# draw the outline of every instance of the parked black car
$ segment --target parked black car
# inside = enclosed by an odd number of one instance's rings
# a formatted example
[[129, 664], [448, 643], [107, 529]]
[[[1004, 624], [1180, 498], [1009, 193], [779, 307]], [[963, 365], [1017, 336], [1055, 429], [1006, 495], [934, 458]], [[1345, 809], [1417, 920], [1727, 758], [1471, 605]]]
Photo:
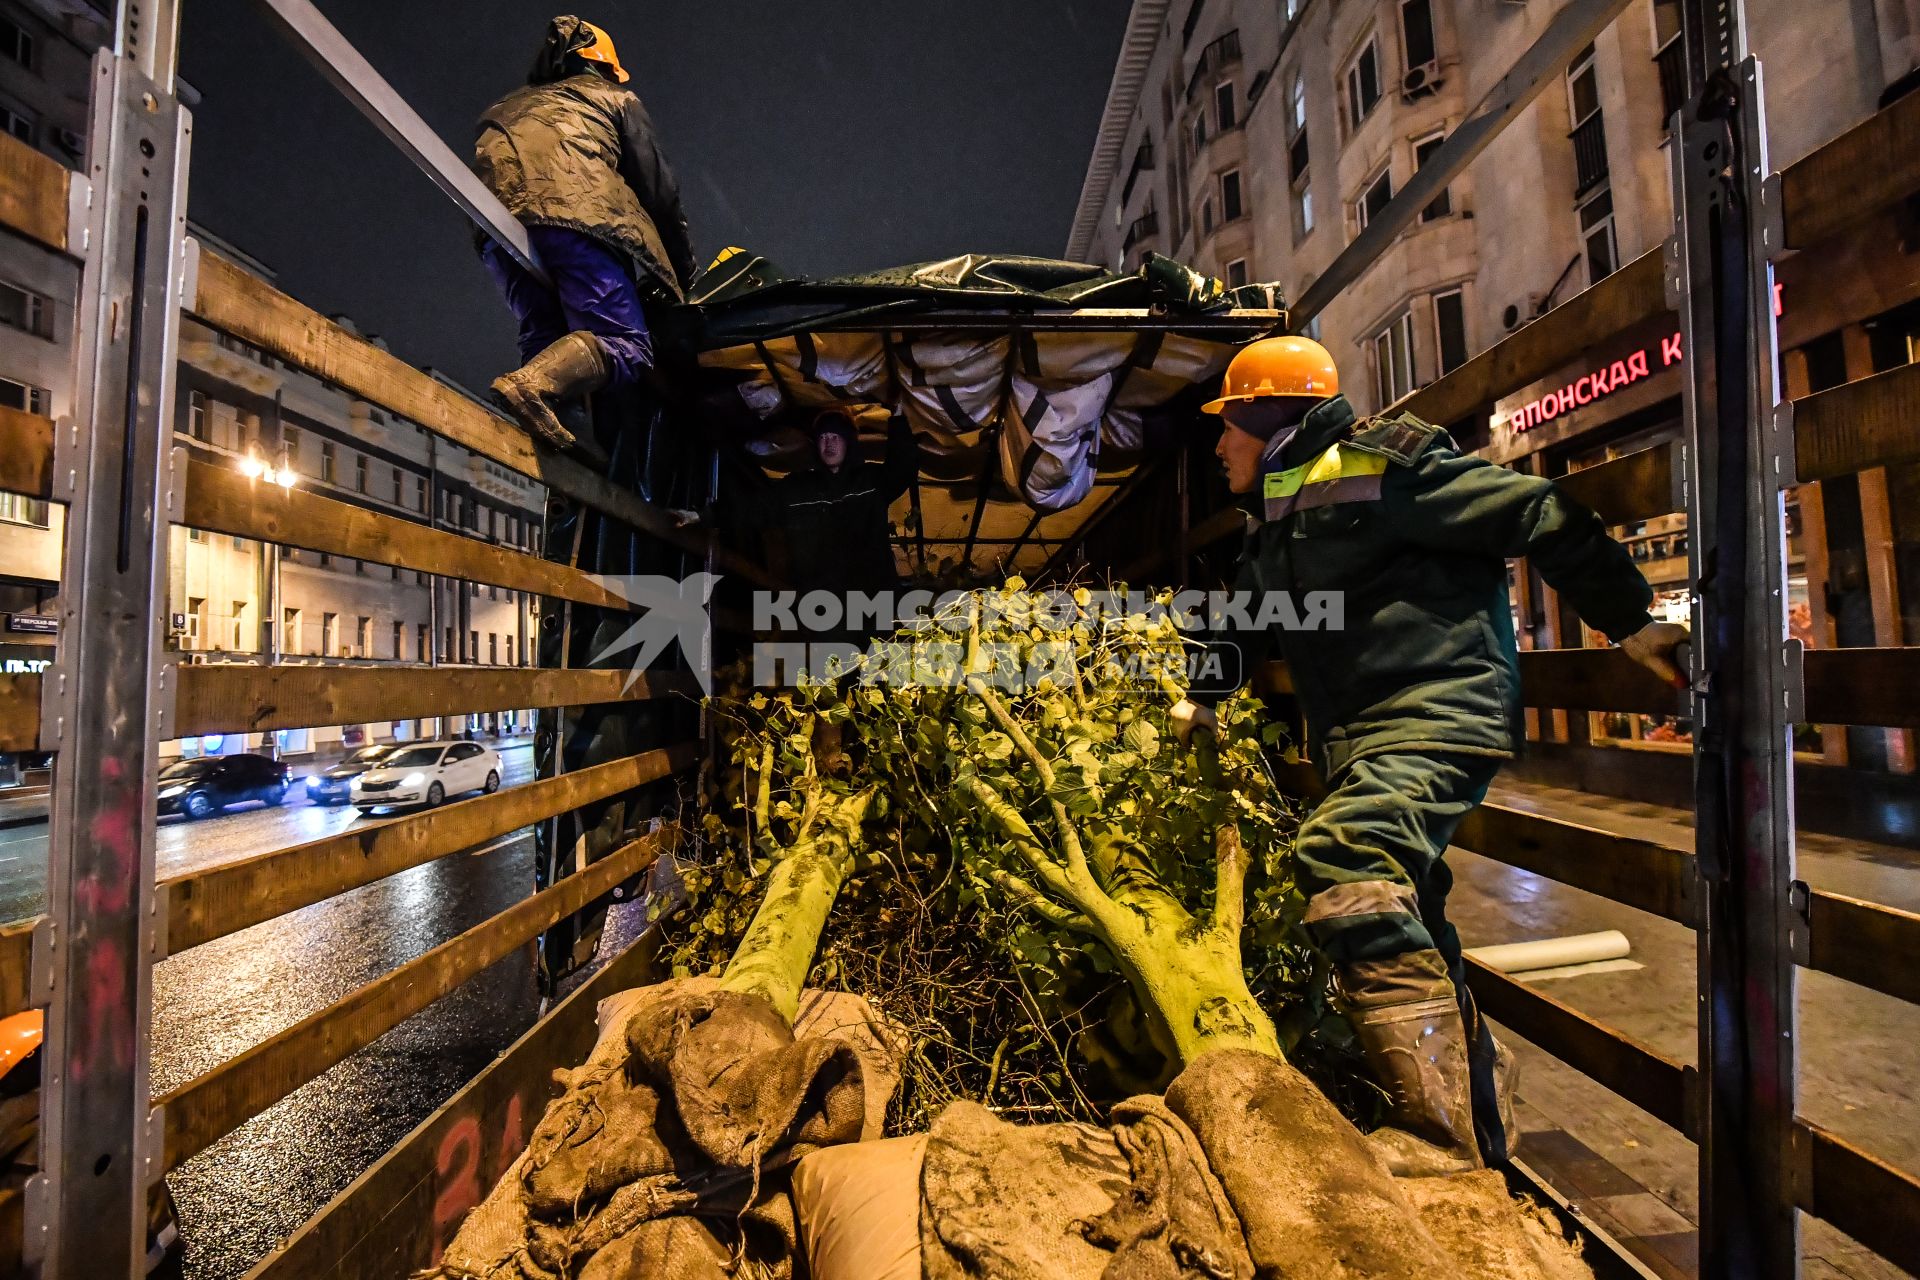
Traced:
[[324, 805], [345, 804], [350, 800], [351, 780], [377, 766], [403, 744], [385, 744], [362, 747], [340, 762], [307, 778], [306, 795], [313, 803]]
[[289, 766], [256, 753], [179, 760], [163, 768], [158, 777], [158, 811], [162, 816], [178, 812], [193, 820], [216, 814], [231, 805], [256, 800], [273, 807], [283, 803], [290, 785]]

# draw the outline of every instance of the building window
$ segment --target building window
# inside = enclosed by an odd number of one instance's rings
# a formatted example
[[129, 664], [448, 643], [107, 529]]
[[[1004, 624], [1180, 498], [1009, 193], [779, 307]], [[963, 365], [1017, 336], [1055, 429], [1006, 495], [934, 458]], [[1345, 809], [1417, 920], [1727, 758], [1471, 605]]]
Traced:
[[1463, 365], [1468, 357], [1463, 290], [1456, 289], [1434, 295], [1433, 299], [1439, 374], [1444, 375]]
[[443, 627], [443, 637], [441, 657], [442, 661], [453, 661], [454, 647], [454, 631], [451, 625]]
[[417, 624], [416, 641], [416, 661], [424, 663], [429, 662], [428, 645], [428, 628], [425, 623]]
[[1594, 46], [1590, 44], [1578, 54], [1569, 68], [1567, 78], [1571, 127], [1569, 137], [1573, 147], [1577, 180], [1576, 199], [1585, 195], [1607, 180], [1609, 169], [1600, 99]]
[[1310, 158], [1307, 131], [1307, 108], [1306, 89], [1303, 73], [1295, 71], [1290, 81], [1287, 118], [1289, 178], [1296, 185], [1306, 182]]
[[0, 282], [0, 323], [43, 338], [53, 338], [52, 307], [51, 300], [36, 292], [13, 284]]
[[372, 620], [364, 615], [357, 618], [356, 631], [356, 656], [364, 658], [371, 656], [372, 644]]
[[0, 103], [0, 131], [17, 139], [31, 147], [37, 144], [37, 118], [31, 111], [6, 103]]
[[332, 612], [323, 612], [321, 650], [322, 655], [330, 657], [337, 655], [339, 647], [339, 619], [337, 614]]
[[1682, 22], [1680, 0], [1654, 0], [1651, 13], [1653, 28], [1654, 58], [1662, 96], [1661, 126], [1663, 133], [1669, 129], [1671, 118], [1687, 98], [1687, 77], [1684, 46], [1681, 37]]
[[1604, 188], [1580, 206], [1578, 212], [1588, 271], [1588, 285], [1596, 284], [1618, 268], [1619, 258], [1610, 188]]
[[392, 476], [392, 502], [397, 506], [402, 505], [404, 492], [403, 485], [403, 474], [399, 466], [395, 465], [391, 468]]
[[395, 661], [404, 660], [405, 624], [396, 620], [392, 625], [392, 656]]
[[332, 564], [332, 554], [325, 552], [320, 552], [318, 555], [318, 567], [323, 569], [330, 568]]
[[32, 498], [23, 494], [0, 491], [0, 523], [46, 528], [49, 524], [49, 506], [46, 500]]
[[488, 664], [493, 665], [498, 665], [498, 633], [488, 633]]
[[206, 618], [206, 603], [203, 597], [188, 597], [185, 618], [184, 648], [199, 648], [199, 640], [204, 633]]
[[369, 459], [364, 455], [356, 455], [355, 464], [356, 491], [363, 494], [367, 492], [369, 475]]
[[1401, 0], [1401, 18], [1406, 68], [1409, 72], [1436, 61], [1437, 53], [1432, 18], [1431, 0]]
[[247, 651], [250, 647], [244, 638], [246, 611], [249, 603], [244, 600], [233, 600], [232, 605], [232, 648], [236, 651]]
[[415, 477], [415, 508], [422, 513], [426, 513], [428, 504], [426, 479], [422, 477]]
[[476, 628], [469, 631], [469, 648], [465, 660], [477, 663], [480, 648], [479, 643], [479, 633]]
[[1390, 169], [1384, 167], [1374, 179], [1367, 183], [1354, 203], [1356, 230], [1362, 230], [1385, 208], [1392, 198], [1392, 190]]
[[1220, 181], [1222, 220], [1229, 223], [1245, 215], [1243, 200], [1241, 175], [1238, 170], [1230, 170], [1222, 175]]
[[1196, 114], [1191, 130], [1192, 149], [1197, 154], [1200, 149], [1204, 147], [1208, 137], [1207, 120], [1205, 111], [1203, 106]]
[[282, 465], [290, 469], [297, 469], [301, 439], [299, 427], [289, 424], [283, 424], [281, 428], [281, 436], [283, 460]]
[[1376, 106], [1380, 98], [1380, 82], [1376, 39], [1370, 36], [1346, 72], [1346, 106], [1349, 131], [1356, 130]]
[[324, 442], [321, 451], [321, 471], [320, 478], [322, 482], [331, 484], [336, 482], [336, 448], [332, 442]]
[[1234, 83], [1229, 80], [1216, 86], [1215, 93], [1215, 112], [1216, 128], [1219, 133], [1233, 129], [1237, 123], [1237, 115]]
[[0, 378], [0, 406], [45, 416], [49, 413], [49, 392], [44, 389], [5, 378]]
[[1403, 313], [1373, 339], [1377, 403], [1377, 408], [1382, 410], [1413, 390], [1412, 330], [1410, 313]]
[[[1431, 157], [1438, 151], [1445, 141], [1445, 133], [1438, 133], [1414, 142], [1415, 170], [1424, 168]], [[1421, 222], [1430, 222], [1447, 216], [1451, 213], [1450, 188], [1444, 188], [1420, 213]]]
[[1245, 259], [1239, 259], [1229, 263], [1226, 268], [1226, 282], [1231, 287], [1236, 288], [1246, 285], [1249, 279], [1248, 265]]
[[301, 610], [297, 608], [284, 608], [283, 616], [281, 644], [283, 653], [298, 653], [301, 639]]
[[204, 393], [196, 390], [188, 393], [187, 433], [191, 439], [205, 444], [210, 441], [210, 417], [208, 401]]
[[1211, 234], [1217, 225], [1216, 207], [1213, 198], [1209, 197], [1203, 202], [1201, 222], [1203, 234]]
[[32, 34], [10, 18], [0, 17], [0, 56], [30, 70], [35, 66], [35, 43]]

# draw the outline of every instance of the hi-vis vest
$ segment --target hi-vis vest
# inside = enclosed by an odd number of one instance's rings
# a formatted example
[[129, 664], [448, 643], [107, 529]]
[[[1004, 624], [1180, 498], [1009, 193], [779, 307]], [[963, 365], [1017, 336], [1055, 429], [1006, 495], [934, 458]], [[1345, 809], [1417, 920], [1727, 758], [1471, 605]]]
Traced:
[[1384, 477], [1389, 460], [1381, 454], [1335, 443], [1307, 463], [1265, 475], [1263, 484], [1264, 518], [1271, 523], [1298, 511], [1348, 502], [1379, 500]]

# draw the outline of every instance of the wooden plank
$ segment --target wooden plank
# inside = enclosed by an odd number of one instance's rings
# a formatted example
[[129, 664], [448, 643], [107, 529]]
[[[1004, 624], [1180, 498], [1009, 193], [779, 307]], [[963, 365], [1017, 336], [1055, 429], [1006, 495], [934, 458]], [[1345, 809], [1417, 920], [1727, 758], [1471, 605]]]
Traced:
[[1812, 649], [1804, 653], [1806, 717], [1810, 723], [1920, 728], [1920, 648], [1911, 647]]
[[67, 249], [69, 185], [74, 176], [65, 166], [9, 134], [0, 134], [0, 225], [63, 254]]
[[1691, 927], [1696, 925], [1694, 856], [1683, 850], [1489, 802], [1480, 806], [1461, 823], [1452, 845]]
[[31, 998], [32, 936], [41, 916], [0, 925], [0, 1017], [10, 1016], [29, 1007]]
[[1920, 133], [1920, 96], [1909, 93], [1788, 167], [1780, 178], [1787, 248], [1803, 249], [1920, 191], [1920, 150], [1912, 142]]
[[52, 491], [52, 474], [54, 443], [54, 425], [51, 419], [0, 405], [0, 489], [42, 498], [49, 496]]
[[41, 675], [37, 674], [0, 675], [0, 751], [17, 752], [38, 750], [40, 727]]
[[1533, 708], [1628, 712], [1662, 715], [1686, 714], [1686, 695], [1660, 680], [1617, 648], [1523, 650], [1518, 656], [1522, 685], [1522, 705]]
[[649, 930], [574, 991], [453, 1097], [378, 1160], [248, 1273], [249, 1280], [388, 1280], [434, 1266], [465, 1216], [491, 1189], [523, 1148], [548, 1103], [561, 1092], [552, 1079], [555, 1066], [583, 1062], [597, 1038], [596, 1006], [607, 997], [655, 979], [658, 930]]
[[[246, 270], [202, 245], [195, 300], [189, 311], [198, 319], [424, 427], [456, 443], [668, 543], [700, 555], [706, 555], [711, 537], [679, 526], [673, 516], [572, 459], [536, 450], [529, 436], [515, 424], [283, 294]], [[725, 570], [766, 584], [765, 571], [722, 548], [716, 554]]]
[[633, 675], [625, 670], [582, 670], [467, 667], [300, 665], [261, 666], [236, 664], [178, 666], [178, 691], [173, 733], [181, 736], [401, 720], [512, 709], [576, 706], [698, 693], [690, 678], [669, 673]]
[[670, 748], [647, 752], [386, 822], [356, 827], [321, 839], [162, 880], [168, 906], [168, 952], [173, 954], [518, 830], [549, 817], [620, 794], [691, 766], [700, 757], [697, 743], [682, 743]]
[[650, 867], [677, 836], [675, 828], [665, 828], [628, 845], [361, 988], [350, 995], [156, 1100], [165, 1113], [165, 1167], [169, 1171], [516, 950], [539, 934]]
[[615, 610], [633, 610], [635, 606], [575, 568], [297, 487], [287, 488], [262, 480], [252, 480], [232, 468], [190, 458], [187, 470], [187, 492], [182, 525], [437, 574]]
[[1498, 399], [1548, 375], [1606, 339], [1651, 316], [1669, 311], [1664, 294], [1662, 251], [1656, 248], [1475, 356], [1459, 368], [1410, 396], [1400, 407], [1423, 419], [1442, 425], [1454, 424], [1488, 408]]
[[1670, 1126], [1692, 1138], [1688, 1102], [1696, 1073], [1692, 1068], [1658, 1054], [1654, 1050], [1519, 981], [1468, 957], [1466, 961], [1469, 988], [1483, 1013]]
[[1668, 442], [1557, 478], [1554, 483], [1563, 493], [1600, 515], [1609, 526], [1647, 520], [1679, 510], [1675, 471], [1678, 460], [1679, 446]]
[[1920, 914], [1821, 890], [1811, 890], [1808, 902], [1808, 967], [1914, 1003], [1920, 1003], [1920, 967], [1912, 962], [1920, 953]]
[[1920, 1178], [1851, 1144], [1830, 1131], [1799, 1118], [1795, 1123], [1796, 1154], [1806, 1162], [1806, 1176], [1794, 1180], [1798, 1206], [1827, 1222], [1910, 1273], [1920, 1274], [1920, 1198]]
[[1879, 466], [1920, 460], [1920, 364], [1909, 364], [1846, 383], [1793, 401], [1794, 443], [1797, 478], [1803, 482], [1835, 478]]

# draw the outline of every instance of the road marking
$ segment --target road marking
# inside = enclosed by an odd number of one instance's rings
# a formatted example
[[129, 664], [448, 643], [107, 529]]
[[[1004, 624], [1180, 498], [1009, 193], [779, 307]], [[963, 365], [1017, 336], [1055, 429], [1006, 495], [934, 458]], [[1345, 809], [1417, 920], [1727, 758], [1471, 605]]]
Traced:
[[489, 844], [480, 848], [470, 851], [469, 856], [477, 858], [532, 837], [528, 832], [516, 832], [500, 838]]

